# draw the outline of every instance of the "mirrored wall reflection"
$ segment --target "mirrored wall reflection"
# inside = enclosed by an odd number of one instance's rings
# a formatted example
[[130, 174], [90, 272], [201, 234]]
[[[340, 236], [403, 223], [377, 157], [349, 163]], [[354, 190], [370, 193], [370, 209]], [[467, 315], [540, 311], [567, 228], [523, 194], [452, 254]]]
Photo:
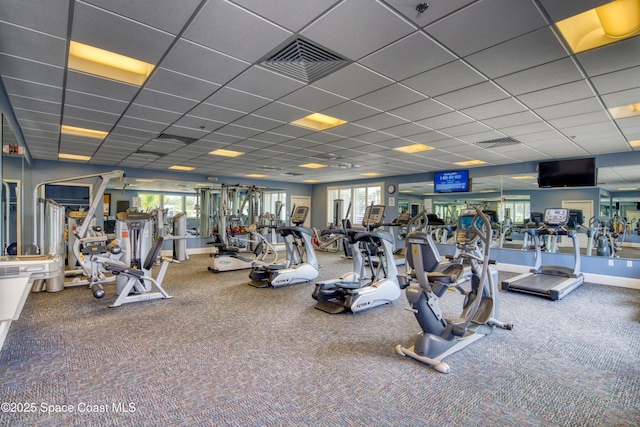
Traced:
[[3, 178], [2, 195], [2, 221], [1, 232], [2, 248], [3, 254], [22, 254], [22, 199], [21, 180], [24, 170], [24, 158], [19, 147], [18, 143], [5, 117], [2, 115], [2, 174]]
[[[186, 216], [187, 238], [200, 238], [209, 241], [218, 236], [229, 244], [234, 238], [250, 240], [249, 231], [251, 224], [279, 226], [285, 223], [287, 218], [286, 202], [287, 194], [283, 189], [261, 187], [254, 185], [230, 185], [157, 179], [139, 179], [128, 176], [125, 183], [114, 183], [108, 190], [109, 200], [107, 221], [115, 221], [117, 213], [133, 209], [153, 213], [163, 225], [160, 231], [165, 236], [173, 233], [173, 220], [179, 216]], [[267, 229], [263, 228], [263, 234], [267, 234]]]
[[[624, 197], [618, 197], [611, 186], [606, 189], [592, 187], [584, 189], [539, 189], [535, 178], [524, 175], [507, 175], [487, 178], [473, 178], [472, 191], [465, 193], [434, 193], [432, 182], [399, 184], [399, 212], [416, 212], [426, 205], [430, 207], [433, 219], [443, 224], [432, 227], [437, 230], [437, 241], [452, 243], [453, 234], [452, 227], [465, 203], [482, 204], [486, 210], [492, 213], [494, 221], [494, 247], [517, 250], [531, 250], [531, 241], [523, 230], [539, 223], [545, 207], [568, 207], [571, 211], [570, 225], [577, 228], [580, 240], [580, 251], [583, 256], [609, 256], [630, 259], [640, 259], [640, 192], [626, 192]], [[560, 252], [571, 251], [569, 238], [565, 243], [561, 238], [554, 250]], [[605, 245], [607, 239], [612, 241], [611, 247], [616, 248], [609, 251], [597, 250]]]

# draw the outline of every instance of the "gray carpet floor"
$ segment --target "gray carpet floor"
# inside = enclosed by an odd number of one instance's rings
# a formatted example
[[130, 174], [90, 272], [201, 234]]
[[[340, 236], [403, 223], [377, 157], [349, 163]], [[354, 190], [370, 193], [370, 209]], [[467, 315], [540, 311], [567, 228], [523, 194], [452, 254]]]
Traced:
[[[95, 300], [88, 288], [68, 288], [58, 293], [32, 293], [19, 320], [13, 323], [0, 356], [0, 396], [17, 412], [0, 411], [0, 426], [405, 426], [640, 426], [640, 291], [586, 284], [559, 301], [510, 292], [500, 292], [500, 319], [515, 324], [513, 331], [499, 330], [446, 359], [452, 372], [445, 375], [394, 352], [396, 344], [410, 345], [419, 328], [403, 295], [396, 303], [356, 314], [329, 315], [314, 308], [313, 284], [301, 284], [277, 289], [248, 287], [248, 270], [215, 274], [207, 271], [208, 255], [198, 255], [183, 263], [170, 265], [163, 286], [174, 298], [107, 308], [115, 298], [115, 285], [107, 285], [105, 299]], [[335, 254], [319, 253], [321, 279], [331, 279], [351, 270], [351, 262]], [[444, 312], [454, 316], [460, 309], [459, 295], [448, 293]], [[66, 404], [73, 412], [62, 412]]]

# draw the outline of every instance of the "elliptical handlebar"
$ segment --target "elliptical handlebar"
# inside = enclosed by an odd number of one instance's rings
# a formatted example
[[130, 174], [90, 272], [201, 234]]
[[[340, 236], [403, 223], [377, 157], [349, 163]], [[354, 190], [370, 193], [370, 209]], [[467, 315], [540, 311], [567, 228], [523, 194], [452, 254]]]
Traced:
[[[419, 218], [423, 218], [423, 223], [421, 227], [419, 227], [425, 231], [427, 227], [429, 222], [427, 213], [425, 209], [424, 209], [415, 216], [409, 219], [406, 226], [407, 231], [407, 235], [411, 230], [411, 227], [421, 219]], [[415, 229], [418, 230], [418, 228]]]

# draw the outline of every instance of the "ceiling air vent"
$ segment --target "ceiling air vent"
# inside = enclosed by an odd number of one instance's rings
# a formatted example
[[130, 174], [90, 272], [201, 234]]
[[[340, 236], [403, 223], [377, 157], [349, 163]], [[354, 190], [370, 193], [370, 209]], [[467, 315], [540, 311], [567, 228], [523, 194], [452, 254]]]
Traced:
[[285, 172], [286, 173], [282, 173], [279, 175], [294, 177], [299, 176], [303, 176], [303, 174], [301, 173]]
[[133, 158], [139, 160], [154, 161], [160, 159], [160, 158], [165, 156], [165, 154], [161, 153], [147, 151], [139, 150], [130, 155], [130, 158]]
[[275, 53], [260, 62], [262, 66], [282, 74], [307, 83], [311, 83], [336, 71], [342, 68], [350, 63], [350, 61], [326, 50], [301, 38], [297, 38]]
[[487, 148], [499, 146], [505, 146], [517, 144], [520, 144], [520, 142], [510, 137], [505, 137], [503, 138], [499, 138], [495, 139], [476, 142], [474, 144], [482, 147]]
[[160, 134], [160, 135], [153, 139], [168, 142], [176, 142], [188, 145], [198, 140], [194, 138], [193, 138], [175, 135], [163, 133]]

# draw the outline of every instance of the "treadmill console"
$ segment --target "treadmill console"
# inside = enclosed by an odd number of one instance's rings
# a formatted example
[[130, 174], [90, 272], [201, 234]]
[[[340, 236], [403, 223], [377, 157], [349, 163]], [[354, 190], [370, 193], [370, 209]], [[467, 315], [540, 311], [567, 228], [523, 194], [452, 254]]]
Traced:
[[303, 224], [305, 221], [307, 217], [309, 209], [307, 206], [298, 206], [300, 207], [296, 207], [291, 217], [291, 223], [295, 225], [295, 226], [299, 226]]
[[544, 224], [551, 227], [556, 227], [567, 226], [569, 219], [569, 209], [563, 208], [546, 208], [544, 214]]

